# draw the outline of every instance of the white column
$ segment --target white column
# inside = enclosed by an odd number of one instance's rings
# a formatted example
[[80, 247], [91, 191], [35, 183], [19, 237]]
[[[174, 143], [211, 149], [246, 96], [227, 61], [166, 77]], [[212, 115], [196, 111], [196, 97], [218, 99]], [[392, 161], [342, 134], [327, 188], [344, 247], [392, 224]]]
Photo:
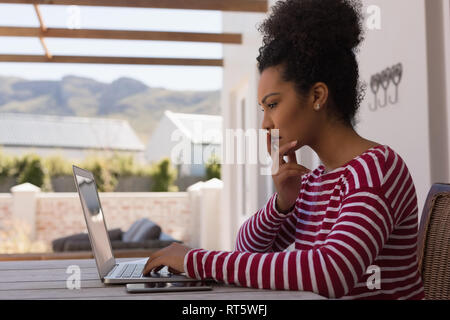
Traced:
[[201, 222], [200, 218], [201, 204], [202, 190], [202, 186], [205, 182], [197, 182], [187, 188], [188, 195], [189, 199], [189, 204], [191, 212], [190, 227], [189, 225], [190, 235], [190, 241], [188, 245], [193, 248], [201, 248], [200, 239], [200, 226]]
[[205, 182], [202, 186], [202, 192], [200, 218], [201, 219], [200, 238], [200, 244], [202, 248], [210, 250], [231, 250], [228, 244], [223, 241], [227, 238], [225, 232], [229, 231], [221, 227], [227, 222], [228, 217], [224, 217], [222, 214], [221, 195], [222, 197], [223, 184], [221, 180], [215, 178]]
[[13, 197], [13, 201], [12, 212], [13, 219], [25, 224], [30, 227], [30, 239], [35, 241], [36, 233], [36, 202], [37, 197], [41, 190], [40, 188], [32, 184], [28, 183], [23, 183], [25, 184], [18, 185], [11, 188], [11, 192]]
[[192, 218], [190, 227], [192, 231], [191, 241], [190, 246], [209, 250], [231, 250], [226, 240], [228, 229], [222, 227], [227, 222], [228, 216], [224, 217], [221, 202], [222, 202], [223, 182], [217, 179], [212, 179], [206, 182], [200, 182], [190, 186], [187, 190], [189, 194], [190, 204], [192, 212]]

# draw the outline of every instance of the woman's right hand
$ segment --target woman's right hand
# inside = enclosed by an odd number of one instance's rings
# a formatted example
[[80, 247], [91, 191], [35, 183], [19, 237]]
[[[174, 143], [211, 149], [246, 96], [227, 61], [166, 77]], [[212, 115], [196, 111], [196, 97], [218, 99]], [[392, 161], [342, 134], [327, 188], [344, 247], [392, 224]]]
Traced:
[[[298, 141], [292, 141], [281, 146], [278, 153], [271, 154], [273, 165], [272, 177], [278, 194], [276, 206], [278, 211], [282, 213], [287, 213], [294, 206], [301, 187], [301, 176], [310, 172], [311, 171], [307, 168], [298, 164], [295, 152], [298, 148]], [[270, 135], [268, 135], [268, 150], [271, 150], [271, 142]], [[284, 161], [283, 156], [288, 156], [288, 162]]]

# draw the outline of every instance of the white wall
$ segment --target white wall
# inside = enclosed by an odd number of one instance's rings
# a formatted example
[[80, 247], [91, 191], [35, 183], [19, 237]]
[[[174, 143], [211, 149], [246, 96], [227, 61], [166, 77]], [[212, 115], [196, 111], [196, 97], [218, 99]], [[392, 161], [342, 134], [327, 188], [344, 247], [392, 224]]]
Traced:
[[[365, 6], [376, 5], [381, 8], [381, 30], [367, 30], [366, 37], [359, 55], [359, 62], [362, 80], [370, 84], [370, 76], [398, 63], [403, 63], [403, 77], [399, 87], [399, 102], [394, 105], [389, 105], [374, 112], [369, 110], [369, 103], [374, 103], [374, 96], [368, 86], [359, 114], [359, 122], [356, 129], [363, 136], [391, 147], [404, 159], [413, 177], [418, 198], [418, 207], [420, 213], [432, 183], [436, 180], [448, 181], [447, 120], [441, 116], [446, 105], [442, 98], [445, 94], [445, 89], [432, 86], [429, 93], [429, 85], [438, 80], [439, 76], [429, 70], [443, 70], [441, 62], [443, 51], [438, 52], [429, 47], [433, 41], [443, 40], [427, 38], [427, 25], [430, 35], [439, 30], [440, 26], [433, 24], [439, 16], [439, 12], [433, 12], [426, 21], [425, 0], [364, 0]], [[395, 88], [392, 84], [388, 92], [393, 96]], [[430, 55], [433, 51], [438, 60], [431, 59]], [[384, 96], [379, 93], [378, 97], [384, 101]], [[440, 92], [441, 96], [436, 95], [436, 89]], [[430, 28], [435, 29], [430, 34]], [[441, 0], [433, 1], [435, 4]], [[440, 137], [440, 141], [435, 140]]]
[[[206, 162], [212, 154], [220, 155], [221, 151], [221, 145], [217, 144], [193, 144], [189, 138], [177, 128], [175, 124], [164, 114], [149, 140], [145, 155], [147, 161], [156, 163], [162, 160], [160, 159], [167, 157], [171, 158], [173, 153], [174, 158], [181, 152], [187, 152], [186, 159], [182, 156], [180, 165], [174, 165], [180, 171], [180, 175], [185, 176], [204, 176], [206, 173]], [[172, 141], [172, 134], [177, 131], [174, 137], [174, 141]]]
[[147, 161], [152, 162], [156, 162], [160, 161], [163, 157], [170, 157], [173, 146], [178, 142], [172, 142], [171, 137], [172, 133], [176, 130], [176, 127], [170, 119], [169, 120], [164, 114], [157, 127], [154, 131], [149, 139], [146, 150], [146, 157]]
[[[243, 43], [239, 45], [223, 45], [224, 64], [223, 75], [223, 86], [221, 100], [224, 137], [225, 130], [238, 128], [237, 110], [242, 98], [246, 100], [245, 116], [247, 129], [252, 128], [256, 129], [260, 127], [257, 104], [257, 88], [258, 76], [256, 59], [262, 39], [256, 27], [264, 18], [266, 14], [224, 12], [222, 17], [223, 23], [223, 32], [239, 33], [243, 34]], [[223, 163], [222, 168], [222, 179], [224, 183], [223, 198], [223, 214], [230, 215], [223, 227], [227, 232], [223, 233], [223, 249], [234, 249], [235, 239], [239, 223], [240, 209], [244, 206], [238, 201], [242, 201], [242, 197], [238, 197], [244, 190], [238, 166], [234, 164]], [[258, 199], [266, 197], [265, 186], [270, 182], [266, 179], [258, 179], [257, 173], [258, 165], [253, 165], [246, 168], [249, 172], [251, 181], [253, 199], [249, 200], [251, 204], [249, 210], [255, 210], [262, 201]], [[223, 150], [226, 150], [226, 143], [224, 139]]]
[[[450, 123], [450, 5], [448, 0], [363, 0], [365, 12], [368, 5], [378, 5], [381, 10], [381, 30], [366, 31], [366, 38], [358, 55], [361, 79], [369, 85], [371, 76], [398, 63], [403, 64], [403, 76], [399, 88], [399, 103], [379, 109], [375, 112], [370, 111], [368, 104], [373, 102], [373, 96], [369, 86], [357, 117], [358, 121], [356, 129], [360, 135], [391, 147], [405, 160], [414, 180], [418, 198], [418, 206], [420, 214], [427, 194], [433, 182], [449, 182], [450, 134], [448, 127]], [[233, 112], [236, 108], [235, 98], [241, 88], [248, 85], [247, 93], [249, 110], [247, 114], [253, 120], [249, 125], [258, 129], [263, 118], [256, 113], [258, 76], [256, 69], [256, 59], [262, 39], [255, 26], [267, 16], [263, 14], [223, 13], [224, 32], [239, 32], [244, 34], [242, 45], [225, 45], [222, 100], [222, 113], [224, 121], [224, 129], [237, 127], [238, 122]], [[234, 243], [234, 237], [238, 222], [235, 216], [237, 195], [235, 190], [241, 190], [237, 176], [238, 168], [234, 165], [224, 165], [222, 172], [224, 184], [223, 204], [224, 212], [230, 215], [230, 224], [224, 227], [232, 231], [228, 243]], [[273, 191], [270, 178], [255, 174], [256, 183], [253, 194], [257, 205], [261, 206]], [[314, 169], [320, 161], [314, 151], [307, 147], [299, 151], [301, 164]], [[277, 1], [271, 0], [268, 2], [271, 6]], [[394, 93], [392, 84], [389, 94]], [[384, 96], [379, 94], [378, 97], [383, 100]]]
[[450, 152], [450, 132], [449, 128], [450, 122], [450, 1], [446, 0], [439, 0], [435, 1], [426, 1], [427, 39], [427, 48], [429, 104], [430, 119], [429, 123], [430, 127], [430, 150], [431, 172], [431, 183], [450, 181], [450, 170], [449, 166]]

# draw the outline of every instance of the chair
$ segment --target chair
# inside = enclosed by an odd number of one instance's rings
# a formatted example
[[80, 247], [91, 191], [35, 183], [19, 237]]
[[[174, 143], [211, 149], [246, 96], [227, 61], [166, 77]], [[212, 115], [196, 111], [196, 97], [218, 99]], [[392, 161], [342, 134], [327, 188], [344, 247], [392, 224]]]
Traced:
[[[121, 249], [161, 249], [175, 242], [181, 243], [181, 241], [173, 239], [172, 237], [162, 231], [158, 225], [146, 218], [142, 218], [132, 224], [128, 231], [124, 232], [119, 228], [110, 230], [108, 230], [108, 235], [111, 242], [111, 246], [113, 250]], [[87, 232], [73, 235], [56, 239], [52, 241], [53, 252], [82, 251], [91, 251], [91, 246]]]
[[419, 271], [422, 277], [425, 291], [425, 299], [436, 300], [450, 300], [450, 184], [437, 183], [433, 185], [428, 194], [421, 217], [418, 238], [418, 247]]

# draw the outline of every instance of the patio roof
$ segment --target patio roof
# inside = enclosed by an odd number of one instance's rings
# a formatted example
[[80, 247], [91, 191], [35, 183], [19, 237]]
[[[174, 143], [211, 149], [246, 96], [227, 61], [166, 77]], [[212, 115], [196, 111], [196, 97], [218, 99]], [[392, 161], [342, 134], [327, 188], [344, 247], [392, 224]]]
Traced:
[[40, 12], [39, 5], [71, 5], [113, 7], [146, 8], [197, 10], [209, 10], [264, 13], [268, 11], [268, 0], [263, 0], [0, 0], [0, 3], [13, 4], [28, 4], [33, 5], [40, 24], [40, 28], [20, 27], [0, 27], [0, 36], [17, 37], [38, 37], [45, 52], [45, 56], [37, 55], [0, 54], [0, 62], [29, 62], [52, 63], [84, 63], [117, 64], [172, 65], [197, 66], [223, 66], [223, 59], [202, 59], [157, 57], [159, 58], [137, 57], [86, 56], [52, 55], [45, 42], [45, 37], [56, 38], [130, 40], [161, 41], [210, 42], [228, 44], [242, 44], [242, 35], [231, 33], [201, 33], [156, 31], [122, 30], [80, 29], [47, 28]]
[[0, 116], [0, 146], [9, 147], [27, 147], [85, 149], [111, 150], [139, 152], [144, 150], [145, 148], [128, 122], [124, 120], [95, 118], [49, 116], [30, 114], [2, 113]]
[[266, 12], [268, 4], [266, 0], [2, 0], [0, 3], [17, 4], [30, 4], [53, 5], [69, 5], [92, 6], [117, 7], [153, 8], [180, 9], [207, 10], [233, 11], [256, 12]]

